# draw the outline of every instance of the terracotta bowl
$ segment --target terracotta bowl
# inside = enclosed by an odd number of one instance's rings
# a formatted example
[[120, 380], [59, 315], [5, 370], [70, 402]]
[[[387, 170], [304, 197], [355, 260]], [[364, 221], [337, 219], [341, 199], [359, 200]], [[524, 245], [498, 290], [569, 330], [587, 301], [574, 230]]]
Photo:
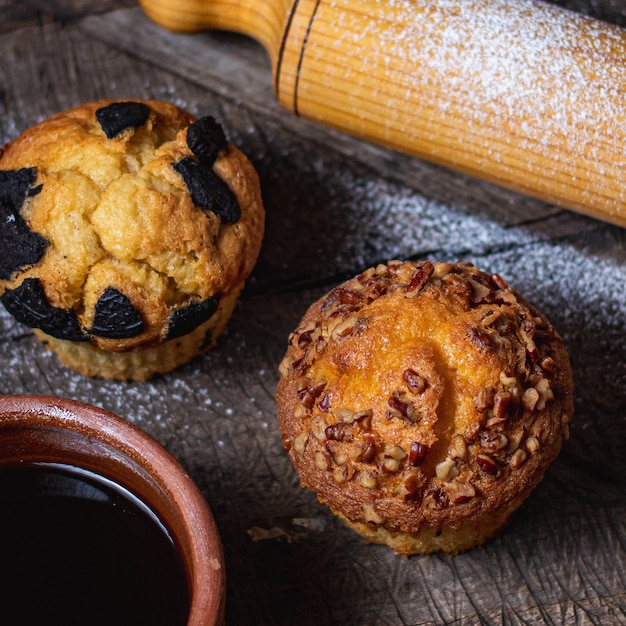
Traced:
[[40, 396], [0, 396], [0, 467], [24, 463], [47, 463], [64, 464], [85, 469], [121, 485], [146, 504], [169, 531], [181, 554], [188, 577], [190, 596], [189, 626], [222, 624], [224, 619], [225, 573], [222, 544], [212, 515], [200, 491], [176, 460], [163, 447], [141, 430], [116, 415], [99, 408], [63, 398]]

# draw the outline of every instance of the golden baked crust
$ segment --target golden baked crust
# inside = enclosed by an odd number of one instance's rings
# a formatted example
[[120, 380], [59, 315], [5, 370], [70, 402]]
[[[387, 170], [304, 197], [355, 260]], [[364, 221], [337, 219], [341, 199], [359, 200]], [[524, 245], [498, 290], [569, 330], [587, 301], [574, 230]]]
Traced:
[[569, 360], [561, 339], [548, 320], [496, 275], [490, 276], [468, 263], [393, 262], [369, 270], [337, 287], [310, 307], [290, 339], [277, 389], [278, 419], [285, 447], [304, 484], [369, 541], [389, 544], [400, 554], [438, 550], [453, 553], [477, 545], [496, 532], [542, 478], [545, 470], [560, 450], [573, 409], [573, 386]]
[[[229, 293], [239, 289], [257, 261], [263, 235], [264, 215], [258, 176], [248, 159], [225, 139], [220, 126], [211, 118], [196, 119], [172, 104], [158, 101], [130, 100], [126, 101], [100, 100], [55, 115], [29, 129], [5, 147], [0, 157], [0, 207], [20, 229], [7, 235], [16, 251], [4, 254], [0, 266], [0, 294], [6, 307], [18, 317], [29, 298], [45, 309], [42, 324], [30, 323], [60, 340], [77, 340], [102, 350], [123, 352], [151, 347], [195, 330]], [[22, 259], [20, 248], [38, 248]]]

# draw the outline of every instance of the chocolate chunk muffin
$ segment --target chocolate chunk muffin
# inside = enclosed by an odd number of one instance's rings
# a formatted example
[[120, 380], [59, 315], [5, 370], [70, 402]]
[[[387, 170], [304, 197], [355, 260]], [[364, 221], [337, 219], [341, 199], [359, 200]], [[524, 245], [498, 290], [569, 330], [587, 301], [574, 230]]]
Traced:
[[247, 158], [227, 140], [222, 128], [211, 116], [197, 119], [174, 105], [158, 101], [125, 101], [103, 100], [82, 105], [41, 122], [5, 146], [0, 157], [0, 300], [17, 320], [35, 329], [35, 333], [70, 367], [85, 375], [119, 379], [145, 380], [156, 373], [167, 372], [214, 346], [233, 310], [241, 290], [258, 257], [264, 230], [264, 212], [257, 173]]
[[285, 446], [304, 486], [316, 492], [320, 500], [369, 542], [386, 544], [402, 555], [439, 551], [452, 554], [477, 546], [498, 532], [542, 478], [566, 438], [573, 409], [573, 385], [568, 356], [562, 340], [547, 318], [509, 287], [500, 276], [486, 274], [469, 263], [393, 262], [369, 270], [337, 287], [310, 307], [290, 338], [277, 389], [278, 419]]

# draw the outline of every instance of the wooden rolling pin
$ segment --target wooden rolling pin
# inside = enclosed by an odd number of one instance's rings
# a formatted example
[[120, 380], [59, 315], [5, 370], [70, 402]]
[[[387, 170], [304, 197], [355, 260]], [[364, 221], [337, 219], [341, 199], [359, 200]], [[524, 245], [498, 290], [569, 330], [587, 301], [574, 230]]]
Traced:
[[166, 29], [187, 32], [216, 28], [242, 33], [254, 38], [268, 51], [273, 68], [275, 91], [281, 104], [297, 114], [351, 134], [438, 163], [600, 219], [626, 227], [626, 30], [534, 0], [139, 0], [148, 16]]

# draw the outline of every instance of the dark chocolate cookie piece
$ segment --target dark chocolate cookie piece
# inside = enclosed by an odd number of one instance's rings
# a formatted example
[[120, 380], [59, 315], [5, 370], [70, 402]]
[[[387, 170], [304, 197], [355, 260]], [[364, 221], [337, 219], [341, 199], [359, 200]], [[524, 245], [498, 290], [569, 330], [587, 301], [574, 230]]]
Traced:
[[6, 290], [0, 298], [6, 309], [20, 322], [32, 328], [38, 328], [49, 335], [59, 339], [75, 341], [87, 341], [88, 337], [83, 332], [74, 310], [70, 308], [66, 310], [50, 305], [46, 297], [41, 281], [37, 278], [29, 278], [24, 280], [20, 286], [11, 290]]
[[222, 127], [212, 116], [206, 116], [192, 123], [187, 130], [187, 145], [194, 155], [206, 165], [212, 165], [220, 151], [226, 148], [228, 143]]
[[173, 164], [174, 169], [181, 175], [188, 189], [194, 203], [203, 209], [211, 211], [217, 215], [226, 223], [235, 223], [240, 219], [241, 211], [235, 196], [228, 186], [211, 168], [190, 157], [185, 157], [179, 161]]
[[210, 319], [217, 310], [219, 303], [219, 296], [214, 296], [201, 302], [191, 304], [183, 308], [178, 309], [173, 312], [170, 317], [166, 339], [173, 339], [188, 334], [201, 324]]
[[114, 287], [107, 287], [98, 300], [96, 304], [93, 324], [90, 330], [91, 334], [110, 339], [123, 339], [136, 336], [143, 332], [144, 325], [142, 317], [126, 295]]
[[150, 109], [145, 103], [128, 101], [130, 102], [115, 102], [96, 110], [95, 115], [103, 131], [108, 139], [112, 139], [116, 137], [128, 128], [137, 128], [142, 126], [148, 119], [150, 113]]
[[41, 191], [42, 186], [32, 187], [37, 177], [36, 168], [24, 168], [17, 170], [0, 170], [0, 279], [9, 280], [14, 273], [26, 266], [32, 265], [38, 262], [44, 254], [49, 242], [39, 234], [31, 230], [20, 214], [21, 209], [27, 197], [35, 195]]

